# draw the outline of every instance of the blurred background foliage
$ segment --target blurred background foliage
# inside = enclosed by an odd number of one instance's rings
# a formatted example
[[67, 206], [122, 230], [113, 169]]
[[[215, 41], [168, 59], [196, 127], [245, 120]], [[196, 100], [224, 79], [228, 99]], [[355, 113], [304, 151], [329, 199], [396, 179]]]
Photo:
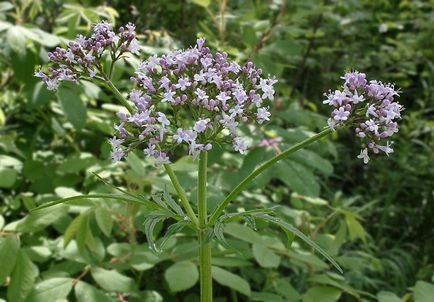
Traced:
[[[114, 80], [124, 93], [128, 92], [129, 78], [138, 62], [148, 55], [190, 46], [198, 36], [203, 36], [214, 49], [221, 49], [241, 63], [250, 58], [267, 73], [279, 78], [278, 95], [273, 107], [273, 121], [260, 129], [244, 127], [254, 146], [246, 157], [216, 148], [210, 155], [210, 203], [214, 206], [235, 183], [277, 150], [259, 146], [260, 139], [281, 137], [280, 149], [322, 129], [328, 112], [322, 105], [323, 93], [340, 85], [340, 76], [351, 68], [366, 72], [369, 77], [395, 83], [402, 91], [400, 101], [406, 108], [393, 156], [374, 159], [367, 167], [356, 159], [358, 143], [350, 131], [340, 131], [330, 138], [292, 156], [261, 177], [231, 205], [234, 211], [277, 206], [280, 215], [314, 239], [341, 263], [345, 272], [341, 276], [309, 248], [296, 240], [290, 248], [277, 230], [264, 223], [257, 222], [257, 233], [242, 223], [230, 223], [224, 228], [230, 247], [215, 244], [213, 277], [216, 301], [301, 301], [305, 302], [364, 301], [397, 302], [401, 301], [434, 302], [434, 138], [434, 2], [430, 0], [218, 0], [89, 1], [45, 0], [0, 1], [0, 225], [0, 301], [20, 302], [25, 301], [198, 301], [198, 274], [195, 235], [188, 231], [170, 237], [163, 252], [157, 256], [151, 252], [143, 234], [143, 223], [146, 213], [140, 208], [103, 200], [95, 200], [68, 205], [62, 205], [29, 215], [29, 210], [44, 202], [83, 193], [114, 193], [113, 189], [95, 176], [96, 172], [104, 181], [147, 196], [171, 188], [167, 177], [143, 158], [142, 154], [131, 154], [125, 162], [114, 165], [108, 160], [110, 149], [107, 139], [113, 134], [114, 114], [119, 108], [107, 90], [88, 82], [65, 93], [48, 92], [33, 76], [34, 69], [47, 62], [47, 52], [81, 33], [87, 34], [92, 24], [104, 19], [118, 25], [134, 21], [142, 44], [142, 57], [120, 62], [116, 67]], [[194, 203], [195, 176], [193, 163], [184, 157], [174, 165]], [[159, 239], [169, 225], [160, 223], [153, 234]]]

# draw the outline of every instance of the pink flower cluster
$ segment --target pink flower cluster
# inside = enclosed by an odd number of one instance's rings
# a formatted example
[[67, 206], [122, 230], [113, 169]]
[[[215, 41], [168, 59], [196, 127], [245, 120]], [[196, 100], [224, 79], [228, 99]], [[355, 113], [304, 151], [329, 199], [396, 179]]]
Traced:
[[[346, 73], [343, 78], [345, 82], [341, 90], [337, 90], [326, 94], [327, 99], [323, 103], [331, 106], [334, 108], [328, 121], [329, 127], [333, 129], [338, 126], [345, 125], [355, 126], [355, 134], [362, 140], [364, 147], [358, 156], [366, 164], [369, 160], [369, 151], [376, 154], [381, 151], [388, 155], [394, 151], [390, 146], [394, 143], [387, 139], [399, 130], [396, 120], [401, 117], [401, 111], [405, 109], [394, 99], [399, 95], [397, 90], [395, 90], [393, 84], [386, 84], [373, 80], [368, 83], [365, 74], [355, 71], [350, 73]], [[386, 140], [384, 144], [380, 144], [381, 140]]]
[[69, 42], [66, 49], [58, 47], [52, 52], [48, 53], [49, 60], [58, 66], [55, 68], [48, 68], [49, 73], [45, 73], [40, 70], [35, 72], [35, 76], [41, 78], [46, 84], [49, 90], [55, 90], [61, 81], [70, 81], [76, 83], [80, 78], [85, 77], [92, 78], [103, 73], [101, 63], [101, 58], [105, 50], [110, 51], [111, 58], [115, 61], [126, 52], [137, 53], [139, 50], [139, 45], [134, 32], [135, 26], [130, 23], [118, 29], [118, 33], [112, 32], [112, 26], [106, 21], [93, 25], [91, 37], [87, 38], [79, 34], [76, 39]]
[[[154, 55], [141, 63], [132, 81], [137, 85], [137, 89], [130, 92], [129, 99], [135, 104], [136, 112], [130, 115], [119, 113], [120, 124], [115, 126], [119, 136], [112, 139], [113, 150], [112, 159], [117, 162], [134, 147], [143, 145], [145, 155], [155, 159], [157, 166], [170, 162], [169, 156], [178, 145], [188, 146], [189, 154], [195, 159], [202, 150], [210, 150], [215, 142], [230, 140], [235, 151], [243, 153], [248, 149], [245, 139], [241, 137], [237, 127], [241, 124], [256, 122], [260, 124], [269, 120], [270, 113], [264, 104], [266, 100], [273, 100], [275, 92], [273, 86], [277, 81], [271, 78], [262, 78], [260, 69], [256, 68], [251, 61], [242, 66], [228, 59], [227, 54], [218, 52], [214, 55], [205, 44], [205, 39], [199, 38], [195, 46], [185, 50], [177, 50], [159, 57]], [[125, 143], [125, 147], [120, 146]]]

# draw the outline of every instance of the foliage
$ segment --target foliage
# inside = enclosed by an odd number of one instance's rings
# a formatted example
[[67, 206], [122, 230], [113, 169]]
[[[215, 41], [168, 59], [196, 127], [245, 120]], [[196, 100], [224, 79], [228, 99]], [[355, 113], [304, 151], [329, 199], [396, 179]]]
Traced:
[[[256, 143], [265, 138], [283, 138], [279, 148], [283, 149], [319, 130], [326, 124], [326, 110], [321, 103], [325, 89], [339, 85], [337, 79], [344, 70], [354, 68], [395, 83], [404, 90], [400, 99], [408, 112], [397, 139], [394, 157], [377, 159], [367, 168], [354, 159], [358, 147], [346, 132], [296, 153], [259, 178], [232, 203], [232, 212], [255, 211], [258, 207], [277, 208], [280, 218], [296, 226], [336, 259], [345, 272], [341, 275], [303, 242], [281, 233], [278, 226], [263, 219], [231, 216], [214, 231], [223, 239], [214, 248], [213, 276], [215, 295], [222, 301], [406, 301], [422, 302], [433, 300], [434, 249], [432, 216], [434, 212], [432, 186], [434, 179], [433, 68], [433, 1], [428, 1], [215, 1], [128, 1], [110, 1], [111, 8], [102, 1], [0, 1], [0, 196], [3, 201], [0, 205], [0, 300], [15, 301], [131, 301], [198, 301], [198, 277], [195, 232], [182, 224], [169, 196], [175, 192], [164, 172], [157, 170], [140, 154], [130, 154], [126, 161], [113, 165], [109, 159], [114, 113], [119, 109], [109, 91], [84, 81], [83, 88], [63, 88], [56, 94], [46, 90], [33, 76], [34, 69], [46, 62], [47, 51], [88, 30], [92, 23], [104, 19], [121, 24], [136, 22], [147, 54], [164, 53], [175, 46], [188, 47], [197, 35], [204, 36], [211, 45], [226, 51], [241, 64], [249, 57], [267, 73], [274, 74], [280, 79], [278, 99], [273, 110], [274, 121], [259, 129], [244, 127], [243, 131]], [[257, 145], [244, 157], [216, 146], [210, 154], [209, 190], [211, 209], [262, 161], [272, 157], [277, 150]], [[174, 164], [174, 169], [191, 200], [195, 203], [196, 183], [195, 166], [185, 157]], [[120, 87], [129, 87], [129, 77], [138, 65], [139, 57], [117, 63], [112, 79]], [[61, 204], [28, 214], [37, 205], [55, 202], [61, 198], [69, 198], [68, 205]], [[79, 193], [89, 193], [93, 198], [78, 198]], [[143, 204], [156, 206], [151, 213]], [[114, 186], [124, 188], [121, 193]]]

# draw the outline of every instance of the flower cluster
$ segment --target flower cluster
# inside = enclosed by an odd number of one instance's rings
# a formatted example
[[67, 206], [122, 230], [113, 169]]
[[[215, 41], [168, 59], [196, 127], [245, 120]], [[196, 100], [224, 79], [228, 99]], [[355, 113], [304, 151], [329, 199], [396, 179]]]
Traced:
[[[369, 160], [369, 151], [376, 154], [381, 151], [388, 155], [394, 151], [390, 146], [394, 143], [387, 140], [391, 136], [398, 131], [398, 126], [396, 120], [401, 117], [401, 111], [405, 109], [395, 99], [399, 91], [395, 90], [393, 84], [384, 84], [374, 80], [367, 83], [366, 74], [355, 71], [350, 73], [346, 73], [343, 78], [345, 82], [341, 90], [337, 90], [326, 94], [327, 99], [323, 103], [331, 106], [334, 108], [328, 121], [329, 127], [333, 129], [342, 125], [346, 125], [355, 126], [355, 135], [362, 140], [364, 147], [358, 156], [366, 164]], [[386, 140], [386, 143], [380, 144], [381, 140]]]
[[[275, 79], [261, 77], [261, 70], [256, 68], [250, 60], [243, 66], [229, 60], [226, 53], [213, 54], [205, 44], [205, 39], [199, 38], [195, 46], [185, 50], [177, 50], [162, 56], [152, 56], [140, 64], [135, 76], [131, 78], [138, 88], [130, 92], [129, 98], [134, 104], [137, 111], [131, 115], [119, 113], [120, 124], [115, 126], [118, 134], [112, 141], [113, 148], [112, 159], [117, 162], [133, 148], [139, 145], [144, 146], [144, 154], [155, 159], [158, 166], [170, 162], [169, 156], [178, 145], [185, 145], [194, 159], [203, 150], [210, 150], [215, 142], [230, 141], [235, 151], [243, 153], [248, 149], [245, 139], [241, 137], [238, 128], [239, 124], [256, 122], [260, 124], [269, 120], [270, 114], [264, 101], [273, 100]], [[120, 146], [125, 142], [125, 147]]]
[[126, 52], [137, 53], [139, 50], [139, 45], [134, 32], [135, 26], [131, 23], [119, 28], [117, 33], [114, 32], [111, 25], [105, 21], [94, 25], [92, 29], [92, 35], [88, 38], [78, 34], [76, 39], [69, 42], [66, 49], [58, 47], [52, 52], [48, 53], [49, 60], [57, 65], [57, 68], [48, 68], [48, 74], [40, 70], [35, 73], [35, 77], [40, 77], [46, 84], [49, 90], [55, 90], [61, 81], [70, 81], [76, 83], [81, 77], [88, 77], [92, 78], [103, 73], [101, 63], [101, 58], [105, 50], [110, 51], [111, 59], [115, 61]]

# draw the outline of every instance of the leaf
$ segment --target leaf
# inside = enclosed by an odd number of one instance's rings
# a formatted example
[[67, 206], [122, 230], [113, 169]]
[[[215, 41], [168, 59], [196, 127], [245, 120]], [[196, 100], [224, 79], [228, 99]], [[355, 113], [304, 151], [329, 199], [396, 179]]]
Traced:
[[281, 257], [275, 254], [272, 250], [261, 244], [253, 244], [252, 249], [253, 255], [255, 259], [261, 267], [268, 268], [276, 268], [280, 265]]
[[320, 187], [313, 174], [310, 170], [303, 165], [294, 161], [290, 160], [283, 160], [276, 168], [276, 176], [283, 182], [287, 185], [294, 191], [301, 194], [313, 197], [317, 197], [319, 195]]
[[414, 298], [415, 302], [430, 302], [434, 301], [434, 284], [429, 283], [422, 281], [418, 281], [415, 286], [414, 289]]
[[75, 287], [75, 295], [77, 302], [90, 302], [88, 301], [97, 302], [114, 302], [114, 300], [110, 297], [105, 294], [100, 290], [89, 284], [82, 281], [79, 281]]
[[94, 194], [92, 195], [86, 195], [74, 196], [50, 202], [45, 203], [36, 208], [32, 209], [31, 213], [32, 212], [37, 212], [47, 208], [55, 206], [64, 203], [75, 201], [86, 201], [89, 199], [110, 199], [122, 201], [131, 203], [151, 208], [155, 208], [154, 204], [148, 201], [141, 200], [135, 197], [132, 197], [128, 195], [114, 194]]
[[168, 227], [166, 232], [161, 241], [159, 249], [162, 250], [170, 237], [180, 231], [191, 223], [187, 222], [188, 221], [180, 221], [173, 224]]
[[212, 269], [212, 276], [216, 282], [224, 286], [230, 287], [231, 288], [247, 296], [250, 296], [251, 294], [250, 286], [248, 282], [244, 279], [237, 275], [230, 272], [219, 267], [213, 266]]
[[0, 188], [12, 188], [15, 183], [17, 179], [18, 174], [16, 170], [15, 169], [2, 167], [0, 169]]
[[338, 300], [342, 292], [337, 289], [330, 287], [313, 287], [308, 290], [303, 297], [303, 302], [319, 302], [317, 301], [326, 302], [334, 302]]
[[145, 229], [145, 235], [147, 239], [149, 246], [149, 247], [153, 252], [157, 254], [161, 252], [157, 247], [155, 243], [154, 236], [154, 230], [156, 226], [160, 221], [163, 221], [171, 216], [166, 215], [168, 213], [160, 212], [153, 212], [152, 214], [147, 217], [146, 218], [143, 224]]
[[64, 205], [57, 205], [54, 207], [49, 208], [51, 209], [45, 208], [38, 211], [31, 211], [29, 215], [28, 215], [22, 220], [18, 223], [17, 227], [17, 231], [25, 233], [31, 233], [36, 232], [45, 228], [53, 223], [59, 219], [67, 213], [68, 207]]
[[113, 226], [114, 221], [113, 220], [111, 213], [106, 208], [102, 207], [99, 207], [95, 209], [95, 215], [96, 221], [98, 226], [104, 234], [108, 237], [112, 234], [111, 233]]
[[0, 257], [1, 261], [0, 278], [0, 284], [4, 284], [3, 283], [6, 277], [10, 275], [15, 266], [17, 258], [17, 254], [19, 249], [19, 243], [16, 236], [7, 236], [5, 237], [0, 237]]
[[337, 262], [330, 256], [318, 245], [299, 230], [297, 228], [290, 224], [285, 222], [281, 219], [276, 217], [274, 217], [267, 215], [263, 215], [257, 218], [262, 218], [269, 222], [274, 223], [287, 230], [291, 232], [296, 236], [302, 240], [311, 247], [318, 252], [324, 257], [341, 273], [343, 273], [342, 269], [341, 268]]
[[[74, 218], [74, 219], [69, 225], [64, 234], [64, 247], [67, 247], [69, 243], [74, 237], [80, 229], [82, 224], [85, 223], [86, 218], [87, 214], [83, 213], [85, 214], [81, 214]], [[79, 248], [80, 250], [80, 245]]]
[[403, 302], [403, 300], [401, 299], [395, 294], [391, 292], [386, 291], [382, 291], [377, 294], [377, 296], [378, 302]]
[[92, 276], [98, 285], [102, 287], [105, 291], [114, 292], [128, 293], [135, 292], [136, 288], [134, 280], [121, 274], [114, 270], [107, 270], [97, 267], [93, 267], [91, 271]]
[[7, 296], [9, 301], [19, 302], [23, 302], [30, 292], [31, 291], [36, 278], [39, 274], [38, 269], [31, 261], [27, 255], [23, 250], [19, 250], [15, 267], [11, 275], [11, 281], [8, 287]]
[[195, 264], [189, 261], [183, 261], [175, 263], [166, 270], [164, 276], [168, 284], [171, 291], [174, 292], [182, 291], [192, 287], [198, 282], [199, 278], [199, 273], [197, 268]]
[[60, 104], [67, 119], [76, 129], [80, 129], [84, 127], [86, 122], [86, 108], [83, 103], [80, 97], [80, 88], [70, 83], [64, 83], [57, 89], [57, 97]]
[[25, 43], [25, 37], [22, 31], [20, 26], [15, 25], [10, 27], [9, 28], [7, 34], [7, 40], [9, 47], [21, 56], [25, 54], [26, 50]]
[[5, 30], [8, 29], [13, 26], [11, 23], [5, 22], [0, 20], [0, 32]]
[[212, 0], [191, 0], [191, 2], [197, 5], [204, 7], [208, 7], [210, 5], [211, 1]]
[[57, 301], [66, 298], [71, 290], [73, 285], [73, 279], [69, 278], [59, 277], [55, 277], [57, 278], [52, 278], [44, 280], [41, 282], [37, 283], [26, 301], [27, 302], [38, 302]]
[[11, 2], [2, 1], [4, 2], [0, 2], [0, 12], [2, 12], [10, 10], [14, 8], [14, 7]]
[[354, 214], [353, 214], [349, 212], [345, 212], [345, 219], [351, 240], [355, 240], [357, 238], [361, 238], [363, 242], [366, 242], [366, 232], [363, 227], [357, 220]]

